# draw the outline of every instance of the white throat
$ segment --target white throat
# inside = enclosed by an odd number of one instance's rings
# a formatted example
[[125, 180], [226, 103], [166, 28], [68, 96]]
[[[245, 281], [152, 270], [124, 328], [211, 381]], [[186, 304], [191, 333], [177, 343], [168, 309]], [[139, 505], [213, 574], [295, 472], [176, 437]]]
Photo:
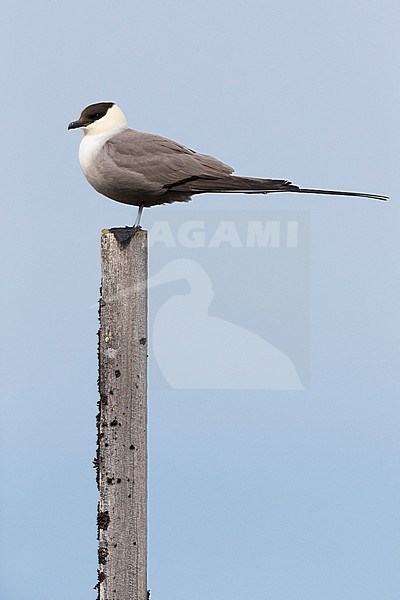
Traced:
[[79, 159], [81, 167], [86, 176], [93, 161], [104, 144], [112, 137], [127, 128], [127, 123], [126, 118], [123, 112], [115, 103], [107, 112], [105, 116], [86, 127], [82, 128], [84, 135], [79, 148]]

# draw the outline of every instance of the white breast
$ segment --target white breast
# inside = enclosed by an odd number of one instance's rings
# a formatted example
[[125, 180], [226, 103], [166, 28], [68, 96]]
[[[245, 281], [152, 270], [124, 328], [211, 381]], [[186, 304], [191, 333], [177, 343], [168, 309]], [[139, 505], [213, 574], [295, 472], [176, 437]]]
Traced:
[[102, 135], [85, 135], [82, 140], [80, 144], [79, 151], [79, 158], [80, 164], [82, 169], [85, 174], [89, 171], [92, 163], [95, 159], [105, 142], [110, 138], [112, 134], [104, 134]]

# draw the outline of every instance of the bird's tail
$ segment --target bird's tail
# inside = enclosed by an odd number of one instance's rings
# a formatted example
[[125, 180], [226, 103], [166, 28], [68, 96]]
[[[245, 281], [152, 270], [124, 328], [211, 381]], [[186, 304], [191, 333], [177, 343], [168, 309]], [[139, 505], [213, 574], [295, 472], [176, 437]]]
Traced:
[[253, 178], [234, 176], [228, 176], [221, 178], [208, 178], [204, 177], [194, 178], [183, 183], [171, 186], [171, 190], [176, 191], [186, 191], [192, 194], [209, 193], [233, 193], [264, 194], [282, 192], [291, 192], [307, 194], [316, 194], [335, 195], [361, 197], [383, 200], [388, 200], [387, 196], [375, 194], [345, 191], [304, 188], [297, 186], [286, 180], [273, 179]]

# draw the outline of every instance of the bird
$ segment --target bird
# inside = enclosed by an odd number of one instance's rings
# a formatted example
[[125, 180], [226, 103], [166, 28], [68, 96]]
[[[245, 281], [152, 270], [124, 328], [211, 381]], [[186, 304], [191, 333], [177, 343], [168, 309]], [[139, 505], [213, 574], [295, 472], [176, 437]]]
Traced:
[[307, 188], [302, 188], [285, 179], [276, 179], [236, 176], [232, 167], [211, 156], [197, 152], [177, 142], [159, 135], [129, 129], [125, 114], [115, 102], [98, 102], [88, 106], [82, 111], [78, 120], [69, 123], [68, 130], [82, 129], [84, 135], [79, 148], [79, 161], [85, 177], [97, 192], [117, 202], [138, 207], [137, 217], [133, 227], [115, 228], [111, 230], [119, 241], [125, 241], [134, 235], [139, 230], [143, 209], [158, 205], [190, 201], [193, 195], [208, 193], [230, 193], [263, 194], [290, 192], [304, 194], [333, 195], [348, 196], [387, 200], [387, 196], [367, 193]]

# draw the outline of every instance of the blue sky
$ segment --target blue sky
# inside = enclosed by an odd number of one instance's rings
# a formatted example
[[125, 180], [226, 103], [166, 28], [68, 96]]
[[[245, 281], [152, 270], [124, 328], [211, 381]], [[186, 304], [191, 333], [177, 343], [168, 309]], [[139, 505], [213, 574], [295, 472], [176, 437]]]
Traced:
[[[142, 220], [145, 227], [180, 210], [185, 217], [220, 210], [233, 219], [248, 208], [261, 214], [305, 212], [308, 222], [308, 383], [306, 391], [176, 390], [158, 386], [157, 364], [150, 362], [149, 428], [150, 472], [150, 587], [153, 599], [238, 600], [247, 597], [276, 600], [390, 600], [398, 597], [398, 483], [399, 214], [398, 158], [399, 154], [398, 3], [391, 1], [306, 1], [192, 2], [175, 1], [54, 3], [42, 1], [9, 5], [3, 10], [2, 61], [2, 296], [1, 368], [2, 372], [1, 499], [1, 596], [10, 600], [95, 599], [96, 567], [96, 489], [91, 462], [95, 454], [96, 370], [97, 297], [100, 279], [100, 229], [133, 222], [133, 210], [100, 197], [83, 179], [77, 157], [80, 134], [65, 129], [85, 105], [98, 100], [117, 100], [133, 128], [163, 134], [233, 165], [239, 174], [292, 179], [296, 184], [389, 194], [392, 202], [291, 195], [199, 197], [186, 206], [153, 208]], [[232, 261], [231, 276], [226, 275], [226, 299], [213, 309], [232, 322], [229, 299], [237, 275]], [[245, 322], [249, 307], [243, 302], [234, 319]], [[264, 291], [277, 285], [267, 278], [259, 283]]]

